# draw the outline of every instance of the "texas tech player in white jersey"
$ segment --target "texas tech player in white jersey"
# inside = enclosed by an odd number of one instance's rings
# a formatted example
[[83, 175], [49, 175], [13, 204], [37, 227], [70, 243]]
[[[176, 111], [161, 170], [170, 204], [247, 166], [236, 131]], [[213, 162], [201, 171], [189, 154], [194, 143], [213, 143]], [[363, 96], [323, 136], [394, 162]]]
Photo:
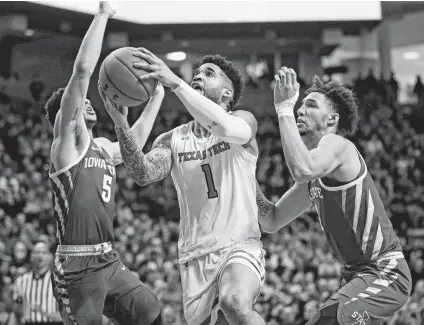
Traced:
[[241, 145], [231, 144], [221, 140], [212, 134], [207, 138], [198, 138], [193, 133], [193, 122], [190, 122], [173, 130], [171, 144], [173, 159], [171, 174], [177, 191], [180, 210], [180, 230], [179, 247], [180, 263], [216, 251], [233, 243], [253, 239], [260, 239], [261, 235], [257, 215], [258, 209], [256, 203], [256, 183], [255, 176], [257, 157], [252, 154]]

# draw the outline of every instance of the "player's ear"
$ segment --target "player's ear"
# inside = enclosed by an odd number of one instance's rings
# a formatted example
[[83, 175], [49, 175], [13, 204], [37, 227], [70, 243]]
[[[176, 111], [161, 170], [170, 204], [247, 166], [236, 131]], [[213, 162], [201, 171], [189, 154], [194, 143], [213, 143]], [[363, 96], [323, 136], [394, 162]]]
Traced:
[[333, 126], [337, 125], [338, 121], [339, 121], [339, 117], [340, 117], [338, 113], [331, 113], [329, 117], [327, 122], [329, 126]]
[[233, 97], [233, 91], [231, 89], [227, 88], [223, 88], [222, 95], [225, 98], [227, 98], [231, 100]]

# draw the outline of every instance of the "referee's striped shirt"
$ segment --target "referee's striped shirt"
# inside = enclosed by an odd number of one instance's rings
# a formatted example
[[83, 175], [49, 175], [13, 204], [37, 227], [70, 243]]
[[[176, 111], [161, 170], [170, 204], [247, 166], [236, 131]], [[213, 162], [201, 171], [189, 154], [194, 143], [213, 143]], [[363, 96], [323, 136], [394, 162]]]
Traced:
[[51, 272], [49, 270], [39, 276], [30, 271], [17, 278], [14, 284], [13, 291], [13, 300], [18, 303], [22, 303], [22, 323], [45, 323], [53, 321], [44, 316], [42, 316], [40, 312], [32, 311], [31, 309], [31, 305], [40, 305], [43, 311], [49, 313], [58, 313], [57, 303], [53, 295], [53, 291], [51, 281]]

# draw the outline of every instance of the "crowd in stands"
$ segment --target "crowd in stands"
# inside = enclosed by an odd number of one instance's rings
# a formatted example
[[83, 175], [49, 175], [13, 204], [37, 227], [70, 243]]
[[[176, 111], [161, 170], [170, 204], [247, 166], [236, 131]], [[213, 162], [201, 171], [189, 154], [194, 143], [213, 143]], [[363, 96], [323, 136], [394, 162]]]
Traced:
[[[413, 294], [407, 304], [387, 321], [385, 325], [420, 325], [424, 320], [424, 238], [412, 240], [409, 230], [424, 228], [424, 181], [424, 135], [417, 132], [410, 124], [410, 110], [397, 106], [393, 82], [389, 94], [370, 79], [355, 84], [359, 97], [362, 119], [356, 136], [352, 139], [364, 157], [381, 195], [393, 224], [403, 244], [404, 252], [413, 276]], [[28, 269], [29, 254], [35, 242], [40, 240], [55, 244], [55, 231], [48, 177], [51, 129], [44, 117], [41, 106], [11, 99], [0, 93], [0, 303], [0, 313], [10, 312], [10, 290], [15, 279]], [[128, 267], [157, 294], [163, 309], [164, 324], [186, 325], [182, 312], [182, 293], [179, 275], [177, 243], [179, 232], [179, 209], [171, 177], [142, 189], [127, 176], [124, 166], [117, 169], [118, 188], [116, 196], [115, 247]], [[266, 281], [255, 308], [270, 325], [303, 325], [309, 318], [340, 284], [339, 265], [329, 249], [315, 213], [313, 209], [277, 233], [262, 236], [266, 253]], [[258, 116], [258, 141], [260, 152], [257, 168], [257, 178], [266, 195], [275, 202], [293, 183], [284, 161], [275, 114]], [[171, 111], [159, 116], [146, 148], [148, 150], [157, 135], [189, 120], [189, 115]], [[111, 121], [100, 119], [99, 126], [101, 135], [109, 134], [110, 139], [115, 139]], [[166, 106], [176, 98], [171, 94], [167, 94]], [[268, 89], [264, 96], [272, 96]]]

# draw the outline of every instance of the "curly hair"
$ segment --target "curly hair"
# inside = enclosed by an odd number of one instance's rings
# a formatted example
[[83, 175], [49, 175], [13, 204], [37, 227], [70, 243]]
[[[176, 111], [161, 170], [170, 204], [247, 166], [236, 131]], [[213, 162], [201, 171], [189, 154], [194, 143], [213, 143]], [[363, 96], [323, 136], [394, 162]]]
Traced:
[[46, 116], [51, 126], [53, 127], [55, 122], [56, 116], [60, 108], [61, 104], [61, 102], [65, 88], [60, 88], [55, 91], [54, 91], [46, 102], [44, 106], [45, 112], [46, 112]]
[[344, 136], [352, 135], [357, 131], [359, 117], [358, 116], [358, 107], [356, 103], [356, 97], [354, 93], [343, 85], [336, 81], [325, 83], [317, 76], [315, 74], [312, 85], [305, 93], [307, 95], [313, 92], [317, 92], [323, 94], [331, 104], [333, 109], [339, 114], [339, 118], [337, 134]]
[[233, 85], [234, 89], [233, 98], [230, 104], [229, 110], [232, 111], [238, 103], [241, 97], [244, 87], [243, 76], [239, 69], [230, 61], [220, 55], [208, 55], [204, 56], [200, 62], [199, 66], [204, 65], [202, 64], [210, 63], [214, 64], [220, 68], [223, 72], [231, 81]]

